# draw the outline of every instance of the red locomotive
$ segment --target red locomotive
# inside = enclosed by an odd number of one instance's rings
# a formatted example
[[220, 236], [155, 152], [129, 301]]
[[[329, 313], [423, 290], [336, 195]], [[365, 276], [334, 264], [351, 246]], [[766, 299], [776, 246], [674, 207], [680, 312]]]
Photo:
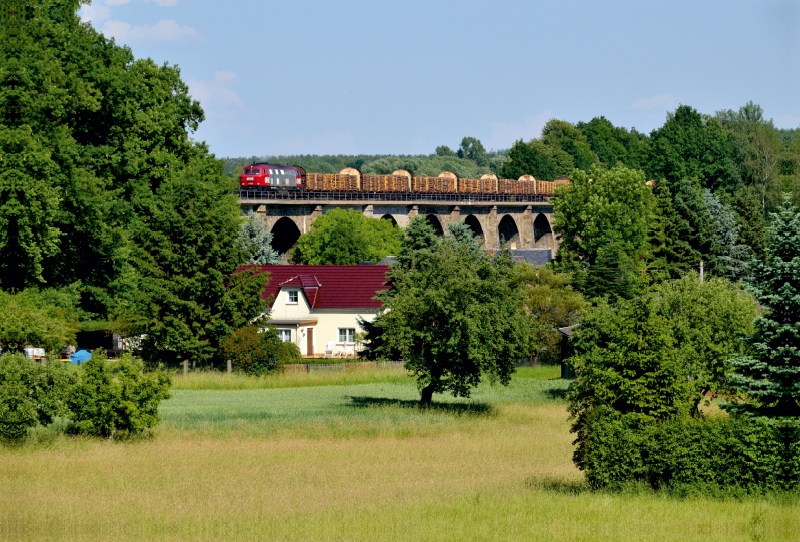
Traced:
[[302, 190], [305, 183], [306, 172], [302, 167], [276, 164], [262, 163], [256, 163], [244, 167], [240, 176], [240, 184], [242, 188], [252, 190]]

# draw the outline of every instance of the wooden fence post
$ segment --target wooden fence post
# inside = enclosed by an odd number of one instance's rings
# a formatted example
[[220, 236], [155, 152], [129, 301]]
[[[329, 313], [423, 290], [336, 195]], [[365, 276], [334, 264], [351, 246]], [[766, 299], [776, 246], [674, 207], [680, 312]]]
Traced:
[[227, 374], [232, 374], [232, 362], [229, 358], [227, 361]]
[[184, 360], [183, 363], [183, 375], [184, 377], [188, 375], [188, 360]]

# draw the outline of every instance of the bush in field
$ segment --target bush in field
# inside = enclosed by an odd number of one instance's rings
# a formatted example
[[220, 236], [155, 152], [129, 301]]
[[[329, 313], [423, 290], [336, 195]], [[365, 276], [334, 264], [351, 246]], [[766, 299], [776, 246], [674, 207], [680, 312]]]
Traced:
[[0, 438], [7, 442], [16, 442], [24, 438], [28, 429], [38, 424], [46, 425], [52, 422], [55, 417], [66, 417], [69, 413], [65, 400], [66, 395], [74, 383], [74, 378], [62, 364], [50, 364], [44, 365], [34, 362], [19, 354], [7, 354], [0, 357]]
[[800, 432], [795, 428], [775, 425], [764, 420], [739, 417], [685, 418], [653, 423], [640, 416], [607, 411], [596, 413], [585, 434], [586, 443], [583, 464], [589, 484], [595, 488], [613, 488], [641, 482], [655, 489], [665, 488], [682, 493], [736, 494], [783, 490], [797, 490], [800, 477]]
[[120, 432], [136, 434], [155, 426], [160, 420], [158, 408], [161, 401], [169, 398], [170, 378], [162, 368], [152, 372], [145, 372], [143, 363], [127, 354], [115, 362], [109, 362], [101, 355], [96, 354], [93, 358], [81, 366], [81, 372], [77, 383], [69, 395], [68, 402], [72, 415], [73, 424], [70, 429], [75, 433], [106, 437], [111, 437]]
[[270, 327], [262, 331], [257, 326], [249, 325], [235, 331], [224, 340], [221, 345], [222, 354], [232, 362], [233, 368], [244, 373], [257, 375], [265, 373], [276, 369], [279, 363], [283, 346], [274, 328]]
[[295, 343], [289, 342], [281, 342], [279, 349], [279, 365], [292, 364], [296, 364], [303, 363], [304, 360], [301, 352], [299, 348]]

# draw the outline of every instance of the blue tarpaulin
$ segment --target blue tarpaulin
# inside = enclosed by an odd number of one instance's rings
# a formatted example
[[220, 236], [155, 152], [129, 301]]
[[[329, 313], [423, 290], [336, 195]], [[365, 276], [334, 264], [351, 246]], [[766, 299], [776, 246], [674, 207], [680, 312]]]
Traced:
[[81, 364], [87, 361], [92, 358], [92, 354], [87, 351], [82, 349], [73, 354], [69, 356], [70, 358], [70, 363], [75, 364]]

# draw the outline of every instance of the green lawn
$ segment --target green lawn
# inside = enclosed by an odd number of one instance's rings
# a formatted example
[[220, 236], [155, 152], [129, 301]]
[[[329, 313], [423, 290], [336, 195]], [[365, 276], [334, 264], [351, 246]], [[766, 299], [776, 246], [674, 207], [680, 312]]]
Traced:
[[205, 375], [206, 389], [176, 389], [162, 408], [164, 422], [150, 438], [124, 443], [56, 436], [15, 449], [0, 449], [0, 540], [585, 540], [589, 541], [624, 540], [796, 540], [800, 527], [800, 506], [793, 499], [759, 498], [740, 500], [680, 499], [645, 491], [621, 495], [589, 492], [570, 460], [572, 448], [563, 394], [566, 385], [552, 368], [520, 370], [508, 388], [481, 386], [470, 399], [435, 397], [437, 404], [426, 412], [416, 408], [417, 391], [413, 382], [401, 374], [376, 371], [378, 381], [363, 382], [364, 374], [340, 374], [336, 382], [326, 382], [309, 373], [300, 386], [286, 387], [278, 381], [299, 383], [287, 375], [251, 381], [241, 390], [226, 390], [217, 380], [228, 375]]

